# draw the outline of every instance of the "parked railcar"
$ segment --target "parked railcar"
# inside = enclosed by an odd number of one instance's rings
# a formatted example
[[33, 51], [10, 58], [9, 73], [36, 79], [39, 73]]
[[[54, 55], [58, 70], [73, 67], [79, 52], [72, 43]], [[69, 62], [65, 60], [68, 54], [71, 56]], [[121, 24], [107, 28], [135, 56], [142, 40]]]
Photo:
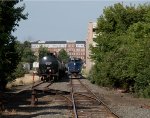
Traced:
[[39, 60], [39, 76], [40, 76], [42, 81], [48, 81], [53, 80], [57, 81], [58, 80], [64, 75], [65, 71], [65, 66], [60, 62], [56, 56], [51, 53], [45, 56], [40, 59]]
[[83, 66], [82, 60], [79, 58], [71, 58], [68, 63], [67, 66], [68, 70], [68, 74], [69, 78], [80, 78], [81, 76], [82, 64]]

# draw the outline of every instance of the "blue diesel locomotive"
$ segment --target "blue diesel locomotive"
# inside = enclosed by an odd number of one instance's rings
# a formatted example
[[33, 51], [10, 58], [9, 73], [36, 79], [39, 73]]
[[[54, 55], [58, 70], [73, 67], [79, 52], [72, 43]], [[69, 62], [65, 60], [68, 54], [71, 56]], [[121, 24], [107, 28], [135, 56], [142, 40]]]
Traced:
[[68, 63], [67, 65], [68, 73], [69, 78], [80, 78], [81, 76], [82, 64], [83, 66], [82, 60], [79, 58], [71, 58]]

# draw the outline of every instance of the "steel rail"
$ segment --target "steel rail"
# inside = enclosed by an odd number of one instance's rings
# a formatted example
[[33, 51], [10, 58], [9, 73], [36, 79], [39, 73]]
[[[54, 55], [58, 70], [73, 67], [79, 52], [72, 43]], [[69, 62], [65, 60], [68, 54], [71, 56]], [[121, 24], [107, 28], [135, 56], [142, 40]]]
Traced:
[[78, 79], [78, 80], [81, 84], [82, 85], [92, 94], [93, 94], [94, 98], [95, 96], [99, 103], [102, 103], [109, 112], [117, 118], [119, 118], [119, 116], [112, 111], [108, 106], [109, 105], [107, 105], [95, 95], [96, 94], [92, 92], [86, 85], [81, 82], [82, 81]]
[[92, 97], [81, 93], [73, 93], [81, 96], [84, 96], [88, 98], [92, 99], [96, 101], [100, 104], [102, 103], [100, 102], [99, 102], [97, 98]]
[[31, 88], [33, 89], [34, 88], [38, 86], [40, 86], [38, 85], [45, 83], [43, 81], [41, 82], [40, 80], [40, 82], [34, 85], [34, 83]]
[[66, 99], [64, 100], [70, 101], [68, 102], [72, 103], [72, 100], [71, 100], [67, 97], [63, 95], [56, 95], [61, 97], [64, 98]]
[[49, 84], [45, 87], [44, 87], [43, 91], [49, 90], [48, 89], [48, 87], [53, 84], [54, 80], [51, 80]]
[[74, 114], [75, 118], [78, 118], [78, 114], [77, 113], [75, 101], [74, 96], [74, 92], [72, 84], [73, 86], [72, 82], [72, 78], [71, 80], [71, 95], [73, 107]]
[[[42, 82], [44, 81], [37, 83], [37, 84], [32, 86], [32, 90], [31, 99], [31, 106], [33, 106], [34, 107], [36, 102], [38, 102], [38, 99], [36, 95], [37, 95], [37, 91], [38, 89], [37, 88], [38, 86], [43, 84], [47, 82]], [[46, 86], [42, 88], [44, 89], [41, 90], [46, 91], [47, 90], [50, 85], [51, 85], [53, 81], [49, 81], [51, 82]]]

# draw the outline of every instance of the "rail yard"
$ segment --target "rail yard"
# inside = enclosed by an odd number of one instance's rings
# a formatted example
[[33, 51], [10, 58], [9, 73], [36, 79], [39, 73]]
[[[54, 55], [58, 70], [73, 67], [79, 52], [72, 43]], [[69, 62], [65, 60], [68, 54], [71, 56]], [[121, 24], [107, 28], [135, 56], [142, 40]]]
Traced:
[[[0, 3], [0, 118], [150, 118], [150, 47], [150, 2], [138, 1], [129, 1], [124, 0], [121, 2], [107, 1], [73, 1], [66, 1], [62, 2], [63, 0], [55, 2], [51, 1], [35, 2], [29, 2], [25, 0], [1, 0]], [[29, 21], [27, 23], [19, 22], [25, 20]], [[17, 31], [17, 27], [20, 29]]]
[[1, 118], [21, 118], [19, 117], [27, 118], [32, 118], [30, 117], [37, 118], [138, 118], [136, 117], [143, 118], [148, 118], [150, 114], [149, 106], [150, 100], [146, 99], [139, 99], [132, 96], [126, 93], [122, 93], [115, 90], [109, 90], [106, 88], [102, 88], [92, 84], [86, 79], [82, 77], [81, 79], [69, 79], [68, 77], [64, 77], [64, 78], [57, 82], [49, 81], [51, 82], [46, 82], [40, 81], [33, 84], [27, 86], [23, 86], [15, 92], [7, 92], [1, 96], [1, 100], [3, 97], [3, 103], [1, 107]]

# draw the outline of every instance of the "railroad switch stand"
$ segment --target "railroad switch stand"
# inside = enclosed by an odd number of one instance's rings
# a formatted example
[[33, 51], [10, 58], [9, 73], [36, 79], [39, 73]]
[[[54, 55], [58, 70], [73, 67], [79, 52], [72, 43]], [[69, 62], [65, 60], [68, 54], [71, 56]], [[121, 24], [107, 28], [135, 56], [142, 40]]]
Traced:
[[31, 106], [35, 106], [35, 101], [36, 103], [35, 99], [36, 101], [36, 90], [34, 89], [32, 90], [31, 101]]

